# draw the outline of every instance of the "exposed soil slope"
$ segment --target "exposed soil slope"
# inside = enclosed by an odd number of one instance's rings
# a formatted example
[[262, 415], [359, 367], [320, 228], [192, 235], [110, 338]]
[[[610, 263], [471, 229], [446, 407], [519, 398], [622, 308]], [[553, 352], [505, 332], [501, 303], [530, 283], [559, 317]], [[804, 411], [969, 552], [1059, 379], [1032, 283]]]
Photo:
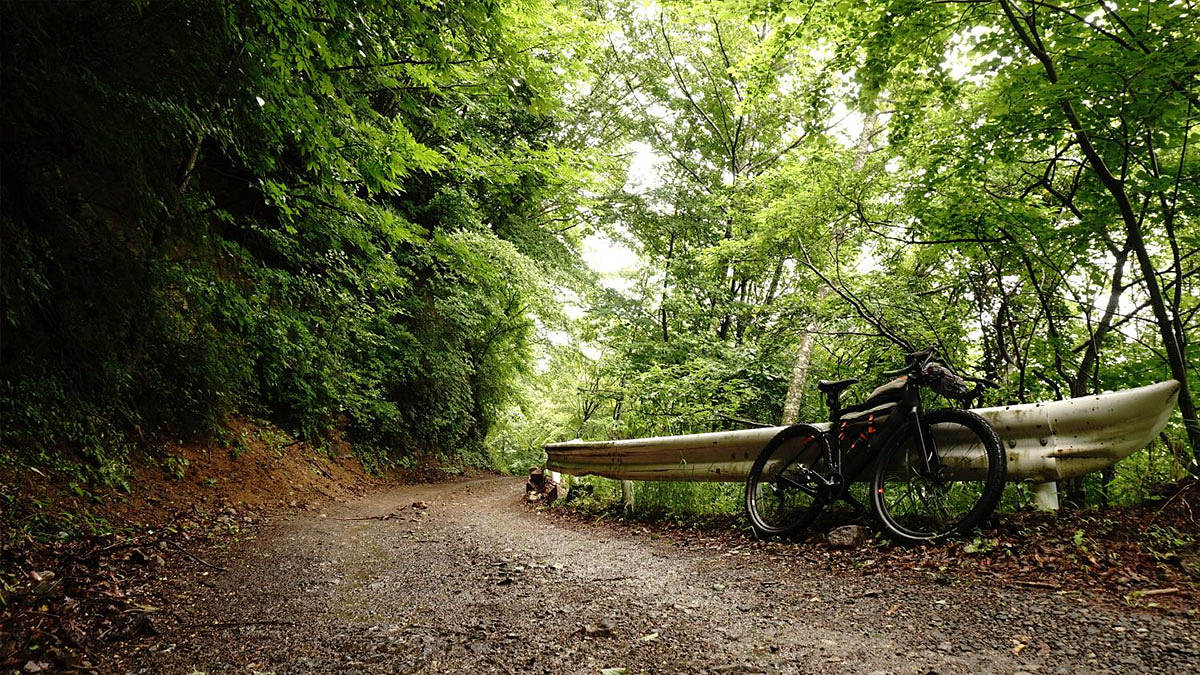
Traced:
[[446, 484], [399, 487], [318, 512], [295, 513], [256, 529], [256, 538], [208, 559], [225, 572], [194, 566], [191, 573], [168, 579], [160, 589], [157, 635], [115, 643], [102, 661], [104, 670], [123, 672], [331, 672], [598, 672], [604, 668], [627, 668], [629, 672], [1005, 672], [1189, 671], [1200, 667], [1199, 621], [1190, 616], [1093, 604], [1087, 597], [1003, 586], [973, 578], [940, 581], [918, 573], [833, 570], [822, 561], [802, 559], [786, 545], [736, 547], [718, 540], [670, 538], [631, 528], [588, 524], [549, 515], [521, 504], [522, 479], [491, 478]]
[[260, 529], [266, 519], [282, 512], [303, 512], [329, 502], [353, 500], [381, 486], [446, 479], [447, 473], [428, 462], [417, 469], [389, 471], [386, 476], [371, 476], [345, 444], [334, 439], [320, 452], [266, 425], [234, 421], [227, 431], [231, 444], [172, 444], [161, 452], [166, 461], [140, 458], [129, 480], [130, 492], [88, 489], [85, 482], [72, 483], [64, 476], [14, 466], [0, 470], [0, 673], [71, 669], [88, 670], [92, 663], [88, 656], [118, 641], [153, 633], [161, 612], [148, 600], [164, 580], [194, 568], [205, 570], [204, 558], [225, 547], [239, 548], [241, 539]]

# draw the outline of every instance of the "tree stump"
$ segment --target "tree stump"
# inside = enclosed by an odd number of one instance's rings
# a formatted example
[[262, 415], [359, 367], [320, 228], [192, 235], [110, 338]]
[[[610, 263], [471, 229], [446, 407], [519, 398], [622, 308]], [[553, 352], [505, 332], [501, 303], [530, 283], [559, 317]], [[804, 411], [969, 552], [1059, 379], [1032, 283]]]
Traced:
[[545, 469], [541, 467], [535, 467], [530, 470], [529, 478], [526, 485], [526, 500], [530, 502], [545, 501], [551, 504], [559, 498], [560, 490], [559, 483], [549, 477]]
[[535, 467], [530, 469], [529, 476], [526, 486], [526, 490], [527, 494], [534, 493], [541, 493], [545, 483], [545, 470], [540, 467]]

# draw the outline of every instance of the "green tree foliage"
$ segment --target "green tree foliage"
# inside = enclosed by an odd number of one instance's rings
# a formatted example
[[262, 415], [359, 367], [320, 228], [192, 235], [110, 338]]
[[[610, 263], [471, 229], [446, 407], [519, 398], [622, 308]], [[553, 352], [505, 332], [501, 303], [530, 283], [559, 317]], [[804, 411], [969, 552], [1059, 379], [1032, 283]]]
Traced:
[[[1196, 132], [1200, 21], [1187, 3], [1074, 4], [1003, 0], [780, 3], [744, 0], [561, 4], [540, 0], [422, 2], [243, 0], [227, 3], [174, 2], [4, 3], [2, 250], [4, 444], [27, 454], [81, 451], [103, 466], [133, 440], [203, 434], [233, 413], [268, 417], [309, 439], [341, 429], [371, 458], [423, 450], [473, 454], [487, 437], [498, 466], [524, 469], [546, 441], [694, 432], [825, 414], [809, 382], [891, 368], [907, 347], [938, 343], [956, 365], [1002, 382], [991, 403], [1075, 396], [1173, 378], [1184, 382], [1180, 419], [1168, 426], [1164, 451], [1131, 459], [1149, 475], [1177, 476], [1196, 453], [1198, 199]], [[595, 230], [633, 249], [641, 262], [615, 289], [599, 284], [580, 261], [580, 242]], [[651, 176], [625, 174], [631, 156], [656, 164]], [[564, 302], [583, 316], [567, 321]]]
[[[861, 377], [894, 366], [905, 349], [936, 343], [961, 368], [1001, 382], [989, 401], [998, 404], [1086, 395], [1174, 378], [1185, 384], [1178, 416], [1160, 443], [1120, 464], [1122, 473], [1088, 478], [1088, 496], [1097, 500], [1107, 484], [1125, 498], [1144, 495], [1152, 484], [1198, 470], [1193, 393], [1200, 384], [1196, 341], [1198, 224], [1196, 132], [1200, 21], [1188, 4], [1013, 2], [764, 3], [731, 0], [717, 3], [670, 2], [631, 11], [616, 3], [598, 15], [609, 22], [609, 59], [595, 67], [595, 80], [623, 93], [608, 109], [624, 122], [621, 140], [650, 147], [658, 159], [657, 181], [630, 184], [613, 197], [600, 225], [640, 254], [641, 264], [622, 291], [591, 295], [578, 337], [600, 353], [589, 369], [549, 370], [540, 377], [579, 402], [595, 399], [593, 389], [613, 392], [589, 418], [577, 413], [549, 439], [697, 432], [739, 426], [731, 417], [777, 422], [789, 371], [817, 378]], [[765, 134], [746, 151], [772, 160], [733, 162], [726, 129], [742, 120]], [[819, 420], [827, 413], [809, 383], [800, 400], [800, 419]]]
[[3, 3], [3, 254], [3, 444], [20, 457], [85, 457], [97, 466], [119, 466], [129, 439], [179, 438], [206, 433], [234, 412], [268, 417], [309, 439], [340, 428], [373, 462], [418, 451], [464, 456], [475, 452], [527, 359], [534, 316], [555, 314], [543, 290], [578, 276], [575, 235], [553, 224], [578, 206], [573, 193], [588, 179], [589, 165], [563, 141], [561, 100], [575, 70], [563, 56], [581, 24], [547, 3], [240, 0], [228, 2]]
[[[867, 42], [870, 68], [861, 75], [875, 96], [911, 100], [921, 75], [951, 52], [969, 67], [955, 82], [944, 61], [934, 69], [951, 82], [897, 116], [891, 143], [905, 159], [904, 167], [921, 175], [903, 187], [915, 218], [904, 227], [921, 239], [952, 239], [965, 245], [982, 278], [972, 281], [981, 317], [1009, 315], [984, 333], [988, 368], [993, 372], [1019, 371], [1021, 395], [1030, 379], [1056, 395], [1079, 395], [1128, 382], [1121, 369], [1100, 369], [1101, 352], [1112, 349], [1115, 363], [1129, 359], [1185, 384], [1179, 400], [1191, 446], [1200, 447], [1200, 433], [1193, 398], [1197, 352], [1188, 335], [1195, 330], [1194, 264], [1188, 259], [1197, 249], [1195, 216], [1198, 180], [1194, 146], [1198, 41], [1196, 16], [1184, 5], [1084, 3], [1067, 7], [1041, 2], [892, 3], [878, 14], [878, 25], [889, 25]], [[1023, 349], [1019, 328], [1005, 334], [1015, 312], [1037, 328], [1038, 337]], [[1150, 349], [1122, 355], [1120, 336]]]

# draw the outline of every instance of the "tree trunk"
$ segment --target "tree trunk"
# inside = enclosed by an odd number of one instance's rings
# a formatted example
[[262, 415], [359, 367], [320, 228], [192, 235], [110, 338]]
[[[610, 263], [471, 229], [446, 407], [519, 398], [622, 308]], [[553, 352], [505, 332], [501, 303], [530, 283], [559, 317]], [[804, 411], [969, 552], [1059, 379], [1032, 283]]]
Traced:
[[[815, 335], [820, 331], [822, 322], [819, 317], [814, 316], [803, 333], [797, 349], [782, 415], [782, 424], [790, 425], [798, 422], [801, 401], [806, 385]], [[876, 134], [878, 123], [878, 114], [874, 111], [866, 117], [857, 142], [854, 168], [855, 172], [861, 171], [870, 152], [872, 140]], [[830, 294], [830, 288], [826, 285], [822, 285], [817, 295], [818, 305]], [[833, 240], [840, 242], [845, 234], [840, 227], [834, 226]]]
[[801, 337], [794, 362], [788, 389], [785, 399], [781, 421], [783, 425], [789, 425], [796, 424], [799, 420], [799, 414], [802, 397], [807, 381], [807, 377], [811, 360], [811, 354], [815, 335], [820, 329], [820, 321], [815, 318], [810, 321], [808, 326]]
[[668, 317], [666, 305], [668, 296], [669, 285], [670, 265], [675, 244], [676, 236], [673, 230], [670, 236], [664, 267], [664, 275], [660, 306], [660, 321], [662, 336], [664, 344], [669, 343]]
[[[814, 316], [809, 322], [800, 340], [793, 365], [788, 389], [785, 399], [781, 423], [785, 425], [790, 425], [798, 422], [801, 402], [807, 383], [808, 374], [811, 363], [811, 357], [816, 335], [821, 331], [822, 323], [819, 317]], [[818, 305], [831, 293], [827, 286], [822, 286], [817, 296]]]

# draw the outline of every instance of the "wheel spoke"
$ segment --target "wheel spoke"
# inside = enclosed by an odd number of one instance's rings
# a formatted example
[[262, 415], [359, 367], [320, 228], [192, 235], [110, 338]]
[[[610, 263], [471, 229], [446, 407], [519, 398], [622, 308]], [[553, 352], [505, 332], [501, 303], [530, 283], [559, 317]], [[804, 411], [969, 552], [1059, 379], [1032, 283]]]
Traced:
[[798, 427], [789, 427], [770, 441], [757, 458], [748, 479], [746, 506], [752, 525], [760, 536], [787, 534], [808, 523], [824, 505], [818, 499], [819, 487], [809, 476], [807, 471], [796, 471], [795, 467], [815, 456], [816, 460], [813, 470], [819, 474], [822, 470], [820, 464], [827, 455], [825, 448], [826, 439], [815, 430], [810, 434]]
[[[908, 440], [893, 446], [881, 456], [875, 483], [881, 490], [874, 500], [885, 528], [902, 540], [917, 541], [940, 538], [976, 524], [998, 500], [1003, 487], [1004, 457], [994, 433], [983, 420], [966, 411], [936, 411], [926, 416], [931, 430], [928, 437], [940, 443], [928, 456], [919, 442]], [[964, 473], [964, 468], [967, 472], [983, 470], [989, 475], [981, 481]], [[882, 487], [887, 475], [895, 475], [894, 482], [884, 491]], [[947, 457], [951, 459], [949, 466], [942, 461]], [[891, 473], [893, 466], [899, 475]]]

